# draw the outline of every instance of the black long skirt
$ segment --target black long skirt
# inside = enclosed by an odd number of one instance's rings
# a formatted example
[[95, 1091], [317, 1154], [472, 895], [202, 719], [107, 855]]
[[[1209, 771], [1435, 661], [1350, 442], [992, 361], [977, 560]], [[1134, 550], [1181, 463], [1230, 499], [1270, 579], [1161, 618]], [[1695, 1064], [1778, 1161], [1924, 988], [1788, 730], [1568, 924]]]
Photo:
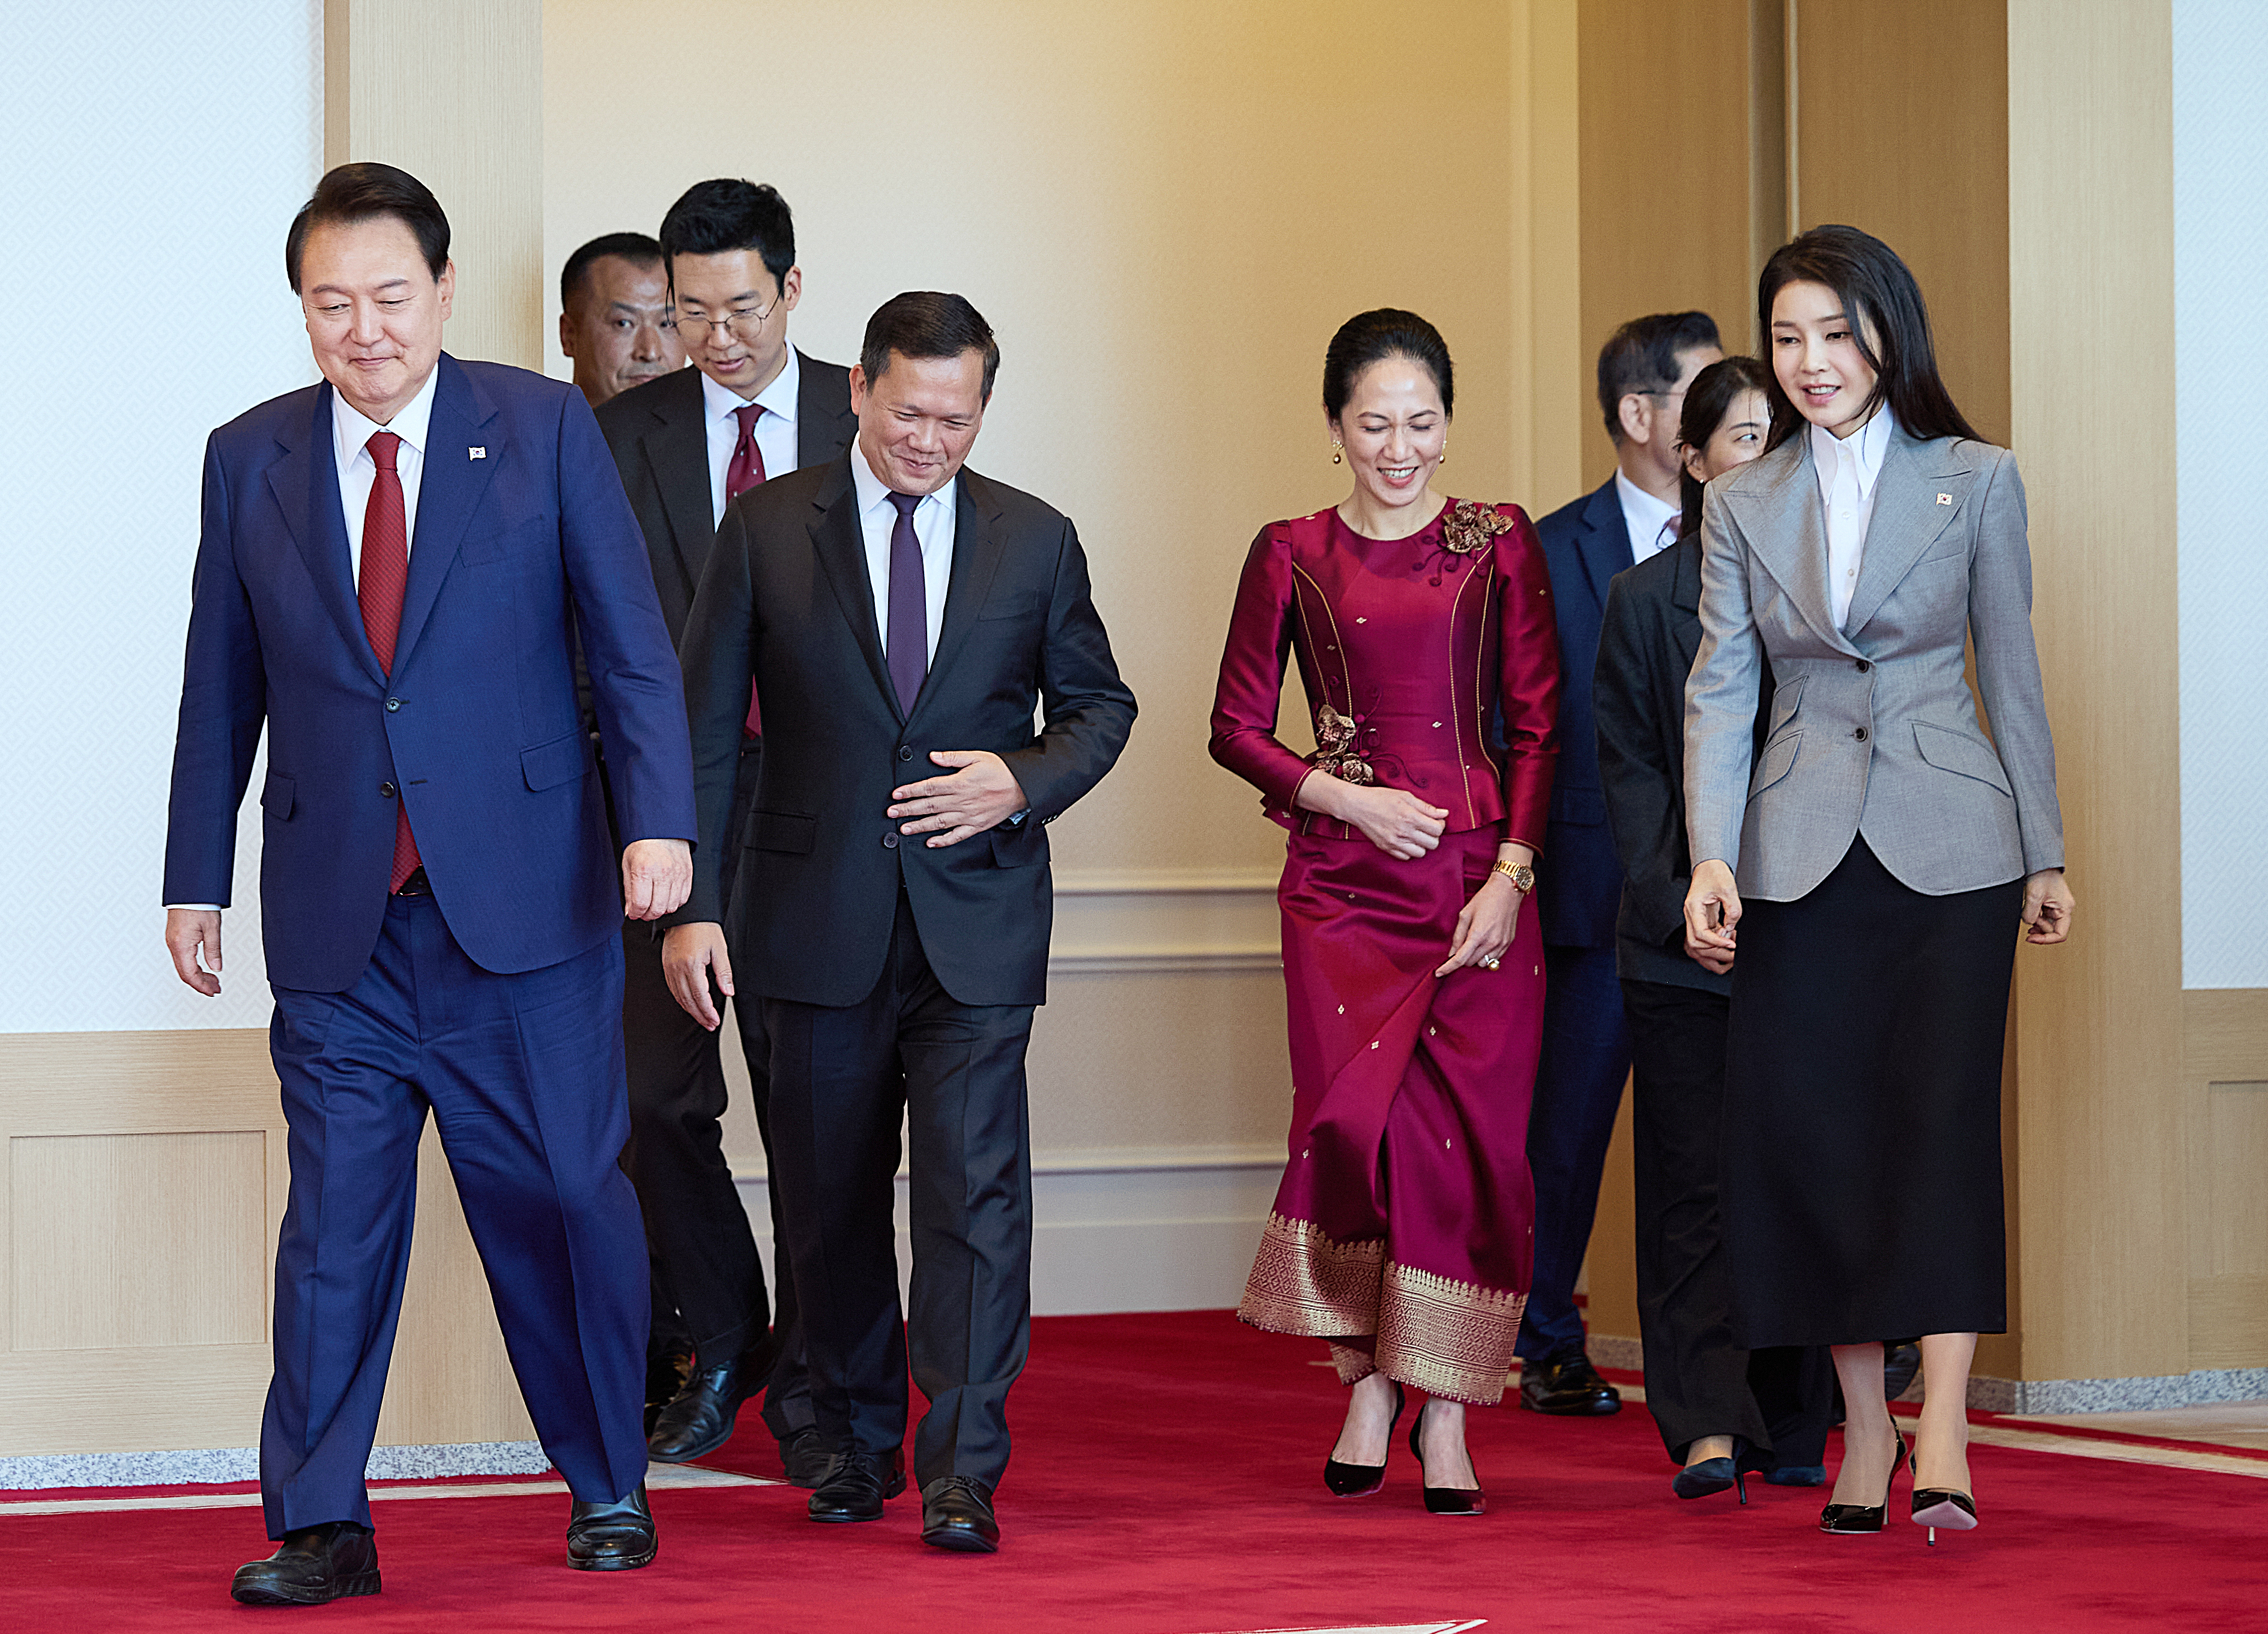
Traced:
[[1807, 896], [1790, 902], [1748, 902], [1741, 924], [1727, 1041], [1722, 1196], [1731, 1268], [1734, 1332], [1745, 1347], [1854, 1343], [1933, 1333], [2007, 1330], [2006, 1262], [1999, 1103], [2007, 1000], [2022, 900], [2022, 880], [1950, 895], [1925, 895], [1897, 881], [1859, 839], [1832, 873]]

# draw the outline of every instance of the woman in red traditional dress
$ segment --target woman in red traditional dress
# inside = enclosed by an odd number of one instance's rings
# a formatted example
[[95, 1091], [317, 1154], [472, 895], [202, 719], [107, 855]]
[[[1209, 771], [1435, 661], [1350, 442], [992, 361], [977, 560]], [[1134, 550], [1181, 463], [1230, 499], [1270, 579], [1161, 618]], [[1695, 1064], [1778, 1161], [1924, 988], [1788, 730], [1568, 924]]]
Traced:
[[[1266, 813], [1291, 830], [1280, 892], [1294, 1100], [1286, 1170], [1239, 1313], [1259, 1329], [1327, 1338], [1351, 1400], [1324, 1477], [1346, 1497], [1378, 1491], [1406, 1387], [1427, 1396], [1410, 1432], [1429, 1512], [1477, 1515], [1487, 1504], [1464, 1444], [1464, 1406], [1500, 1400], [1530, 1277], [1534, 1195], [1524, 1149], [1543, 998], [1543, 954], [1534, 916], [1522, 915], [1553, 777], [1558, 674], [1548, 575], [1529, 519], [1516, 506], [1451, 499], [1432, 489], [1454, 408], [1450, 357], [1438, 330], [1415, 313], [1384, 308], [1350, 320], [1326, 351], [1323, 397], [1334, 460], [1352, 468], [1353, 489], [1336, 508], [1263, 528], [1246, 562], [1226, 640], [1212, 718], [1211, 754], [1263, 791]], [[1286, 654], [1296, 651], [1320, 748], [1304, 759], [1274, 736]]]

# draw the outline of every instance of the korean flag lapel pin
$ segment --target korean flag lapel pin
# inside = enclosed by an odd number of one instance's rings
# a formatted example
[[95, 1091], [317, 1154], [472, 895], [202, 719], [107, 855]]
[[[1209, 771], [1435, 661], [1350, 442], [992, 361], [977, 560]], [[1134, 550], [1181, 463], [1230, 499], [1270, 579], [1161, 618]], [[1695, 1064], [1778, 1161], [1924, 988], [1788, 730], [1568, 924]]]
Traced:
[[[1944, 492], [1939, 492], [1935, 497], [1935, 502], [1938, 505], [1949, 506], [1954, 504], [1953, 495]], [[475, 457], [479, 457], [477, 450]]]
[[[468, 448], [468, 459], [474, 460], [484, 460], [487, 456], [486, 446], [474, 445]], [[1940, 503], [1946, 502], [1945, 497], [1940, 496]]]

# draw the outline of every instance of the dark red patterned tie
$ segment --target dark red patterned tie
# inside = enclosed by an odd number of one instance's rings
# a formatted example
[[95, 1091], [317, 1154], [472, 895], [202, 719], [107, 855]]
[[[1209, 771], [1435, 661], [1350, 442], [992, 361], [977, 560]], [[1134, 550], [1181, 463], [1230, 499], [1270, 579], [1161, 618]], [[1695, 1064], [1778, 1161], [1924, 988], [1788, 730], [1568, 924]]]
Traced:
[[[755, 442], [755, 429], [757, 420], [765, 411], [762, 405], [750, 402], [733, 410], [740, 423], [739, 433], [726, 475], [725, 494], [727, 503], [766, 481], [766, 473], [760, 448]], [[762, 736], [761, 709], [752, 680], [749, 707], [744, 724], [744, 735], [749, 739]]]
[[[391, 674], [406, 587], [408, 544], [406, 509], [396, 463], [400, 436], [379, 431], [371, 436], [366, 445], [377, 467], [365, 512], [357, 596], [367, 639], [382, 668]], [[421, 864], [403, 802], [397, 794], [397, 823], [388, 890], [396, 893]]]

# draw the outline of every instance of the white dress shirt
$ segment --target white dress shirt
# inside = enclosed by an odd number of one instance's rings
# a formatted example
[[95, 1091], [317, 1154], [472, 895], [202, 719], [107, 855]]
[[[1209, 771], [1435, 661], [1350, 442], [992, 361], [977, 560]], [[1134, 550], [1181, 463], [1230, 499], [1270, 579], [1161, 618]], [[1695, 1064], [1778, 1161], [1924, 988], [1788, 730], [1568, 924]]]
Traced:
[[[920, 500], [913, 513], [913, 525], [923, 562], [925, 600], [925, 663], [934, 657], [941, 629], [955, 540], [958, 475], [942, 488]], [[859, 444], [853, 440], [850, 462], [878, 631], [887, 653], [891, 538], [898, 513], [885, 483], [873, 473]]]
[[1626, 522], [1633, 563], [1641, 563], [1675, 541], [1681, 514], [1679, 508], [1665, 502], [1631, 482], [1618, 467], [1615, 475], [1616, 490]]
[[799, 359], [792, 345], [780, 373], [752, 400], [744, 399], [703, 374], [702, 384], [712, 504], [712, 524], [720, 526], [726, 502], [726, 482], [733, 454], [738, 442], [740, 423], [735, 412], [751, 400], [767, 411], [756, 418], [754, 439], [762, 457], [767, 479], [793, 471], [798, 466], [797, 407], [799, 386]]
[[1896, 421], [1886, 405], [1881, 405], [1863, 427], [1847, 438], [1841, 438], [1814, 424], [1808, 433], [1824, 508], [1828, 544], [1828, 578], [1832, 620], [1839, 629], [1847, 616], [1859, 574], [1878, 478]]
[[370, 438], [380, 431], [393, 431], [401, 438], [394, 457], [404, 503], [407, 541], [413, 548], [423, 465], [428, 445], [430, 420], [438, 373], [438, 364], [409, 402], [385, 427], [369, 420], [348, 403], [342, 394], [333, 389], [334, 453], [350, 555], [350, 570], [354, 584], [359, 587], [359, 564], [367, 507], [377, 474], [375, 460], [366, 446]]

